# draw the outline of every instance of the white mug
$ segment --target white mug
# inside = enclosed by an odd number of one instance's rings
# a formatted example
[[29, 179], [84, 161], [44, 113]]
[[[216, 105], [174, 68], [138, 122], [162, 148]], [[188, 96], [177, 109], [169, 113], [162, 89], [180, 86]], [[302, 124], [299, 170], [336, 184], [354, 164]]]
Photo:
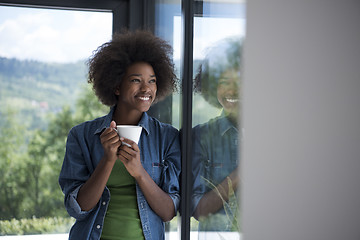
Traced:
[[[122, 137], [129, 139], [133, 141], [137, 144], [138, 144], [141, 135], [142, 129], [142, 127], [141, 126], [129, 125], [117, 125], [115, 130], [116, 130], [119, 136]], [[131, 147], [130, 145], [124, 142], [121, 143], [125, 145]]]

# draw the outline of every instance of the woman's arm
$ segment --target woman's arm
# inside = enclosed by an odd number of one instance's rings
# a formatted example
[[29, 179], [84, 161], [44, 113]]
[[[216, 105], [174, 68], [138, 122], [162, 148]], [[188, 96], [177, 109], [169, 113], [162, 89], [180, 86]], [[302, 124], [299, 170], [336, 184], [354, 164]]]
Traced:
[[[202, 198], [200, 200], [194, 212], [194, 217], [197, 219], [208, 216], [211, 213], [215, 213], [220, 209], [223, 207], [223, 200], [227, 202], [230, 198], [229, 193], [229, 189], [228, 178], [230, 178], [232, 185], [233, 191], [236, 191], [237, 188], [239, 183], [240, 178], [239, 177], [238, 168], [236, 168], [236, 169], [232, 171], [228, 177], [223, 180], [220, 184], [216, 186], [216, 189], [212, 189], [212, 190], [204, 194]], [[219, 195], [220, 193], [221, 197]]]
[[122, 161], [130, 175], [134, 177], [141, 189], [148, 203], [152, 209], [157, 215], [161, 217], [164, 222], [170, 221], [175, 215], [175, 207], [171, 197], [158, 186], [143, 167], [140, 160], [140, 149], [136, 143], [128, 139], [120, 138], [120, 140], [125, 142], [129, 144], [131, 148], [125, 145], [121, 145], [118, 157]]
[[77, 197], [77, 201], [83, 211], [88, 211], [95, 207], [101, 197], [116, 160], [117, 160], [117, 153], [118, 149], [121, 144], [117, 132], [112, 129], [116, 127], [116, 122], [112, 121], [109, 128], [105, 129], [105, 130], [100, 136], [101, 142], [103, 146], [104, 150], [104, 155], [103, 157], [88, 180], [83, 184], [78, 193]]

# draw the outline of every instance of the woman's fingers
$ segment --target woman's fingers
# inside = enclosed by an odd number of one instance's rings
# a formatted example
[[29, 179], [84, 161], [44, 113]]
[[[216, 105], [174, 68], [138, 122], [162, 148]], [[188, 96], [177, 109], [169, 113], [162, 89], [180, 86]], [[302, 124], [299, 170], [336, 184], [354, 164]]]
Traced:
[[116, 122], [115, 121], [111, 121], [110, 126], [110, 128], [116, 128]]
[[131, 148], [137, 152], [139, 151], [139, 148], [137, 144], [133, 141], [129, 139], [121, 137], [120, 140], [124, 145], [130, 148]]
[[118, 148], [120, 147], [121, 143], [121, 142], [116, 131], [114, 129], [110, 128], [106, 128], [102, 134], [100, 136], [100, 140], [103, 147], [105, 156], [112, 159], [116, 159], [117, 157]]
[[125, 145], [121, 145], [118, 152], [119, 158], [120, 156], [127, 160], [132, 160], [130, 159], [136, 158], [137, 154], [137, 152], [131, 148]]

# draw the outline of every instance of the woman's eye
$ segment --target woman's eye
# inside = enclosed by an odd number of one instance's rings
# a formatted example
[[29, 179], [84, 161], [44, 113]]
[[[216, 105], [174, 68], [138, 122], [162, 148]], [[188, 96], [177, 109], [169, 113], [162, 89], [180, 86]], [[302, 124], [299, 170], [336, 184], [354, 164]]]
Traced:
[[140, 82], [140, 79], [132, 79], [131, 82]]
[[148, 83], [156, 83], [156, 79], [152, 79], [148, 81], [150, 82]]

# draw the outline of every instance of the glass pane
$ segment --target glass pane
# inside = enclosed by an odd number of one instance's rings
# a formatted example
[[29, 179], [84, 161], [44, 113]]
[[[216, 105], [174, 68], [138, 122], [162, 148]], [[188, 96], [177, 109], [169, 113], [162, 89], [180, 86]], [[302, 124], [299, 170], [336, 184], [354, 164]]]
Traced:
[[102, 115], [109, 110], [100, 105], [91, 90], [87, 85], [87, 67], [85, 62], [97, 47], [111, 38], [112, 30], [112, 13], [9, 7], [1, 6], [0, 12], [0, 143], [0, 235], [45, 234], [60, 234], [59, 239], [67, 239], [67, 234], [61, 234], [68, 232], [74, 220], [69, 217], [64, 207], [63, 196], [58, 184], [58, 177], [64, 156], [65, 142], [69, 129], [76, 124]]
[[[176, 53], [180, 52], [179, 46], [180, 44], [179, 40], [181, 31], [177, 24], [176, 19], [180, 17], [181, 11], [181, 0], [155, 0], [155, 28], [154, 30], [156, 35], [169, 42], [173, 47], [174, 52], [173, 59], [177, 73], [178, 80], [180, 77], [180, 55]], [[180, 99], [180, 95], [176, 92], [164, 101], [171, 101], [171, 104], [162, 104], [161, 108], [161, 112], [171, 112], [171, 123], [175, 128], [180, 129], [180, 110], [181, 106]], [[169, 222], [165, 224], [166, 228], [165, 239], [169, 239], [174, 240], [179, 239], [178, 225], [179, 219], [179, 214]]]
[[240, 182], [239, 169], [240, 153], [239, 149], [241, 138], [241, 93], [240, 89], [241, 81], [241, 51], [245, 33], [245, 3], [241, 1], [196, 1], [194, 24], [194, 49], [193, 53], [194, 65], [193, 123], [193, 178], [194, 182], [193, 189], [193, 217], [191, 223], [192, 234], [190, 239], [241, 239], [240, 211]]

